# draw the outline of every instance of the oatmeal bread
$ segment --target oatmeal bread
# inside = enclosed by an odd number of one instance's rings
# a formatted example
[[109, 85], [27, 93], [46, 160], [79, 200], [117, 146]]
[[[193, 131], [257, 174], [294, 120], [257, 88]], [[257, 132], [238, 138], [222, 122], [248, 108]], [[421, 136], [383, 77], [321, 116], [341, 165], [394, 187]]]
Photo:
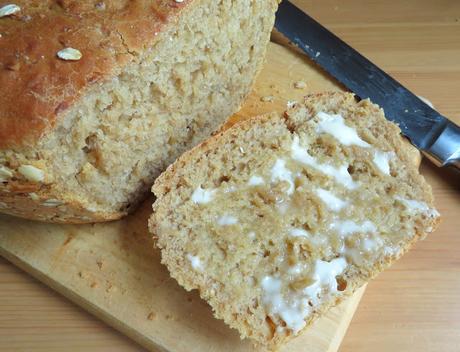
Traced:
[[325, 93], [306, 97], [304, 102], [289, 109], [283, 116], [276, 114], [256, 117], [240, 123], [208, 140], [182, 156], [157, 179], [153, 187], [156, 198], [149, 226], [162, 253], [162, 261], [176, 280], [188, 290], [197, 289], [213, 308], [215, 315], [240, 332], [242, 338], [248, 337], [269, 350], [299, 333], [327, 310], [351, 294], [397, 259], [418, 240], [434, 230], [439, 220], [439, 213], [434, 209], [431, 188], [419, 173], [413, 159], [413, 148], [404, 142], [396, 125], [386, 120], [381, 109], [367, 100], [358, 103], [350, 93]]
[[110, 0], [14, 0], [9, 3], [0, 2], [0, 174], [0, 212], [37, 220], [70, 223], [102, 221], [120, 218], [136, 205], [148, 192], [156, 176], [183, 152], [207, 137], [229, 116], [238, 109], [247, 95], [262, 64], [277, 6], [278, 0]]

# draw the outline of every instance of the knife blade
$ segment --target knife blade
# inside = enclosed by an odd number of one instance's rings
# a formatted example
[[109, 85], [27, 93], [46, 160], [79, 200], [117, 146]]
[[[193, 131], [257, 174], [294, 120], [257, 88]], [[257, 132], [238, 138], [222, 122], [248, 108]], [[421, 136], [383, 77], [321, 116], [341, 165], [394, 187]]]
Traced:
[[414, 94], [316, 21], [287, 0], [283, 0], [276, 15], [275, 28], [309, 57], [331, 75], [362, 99], [368, 98], [383, 108], [388, 119], [398, 124], [403, 134], [432, 161], [439, 166], [453, 166], [460, 171], [460, 127], [426, 104]]

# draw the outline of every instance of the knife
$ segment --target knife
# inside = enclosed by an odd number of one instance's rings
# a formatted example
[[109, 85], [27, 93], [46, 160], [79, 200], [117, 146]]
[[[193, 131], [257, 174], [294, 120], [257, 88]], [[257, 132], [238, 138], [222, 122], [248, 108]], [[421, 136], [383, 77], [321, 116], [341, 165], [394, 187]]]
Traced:
[[309, 57], [331, 75], [362, 99], [368, 98], [384, 109], [387, 118], [399, 125], [403, 135], [409, 138], [412, 144], [438, 166], [452, 166], [460, 171], [460, 127], [426, 104], [419, 98], [363, 56], [294, 5], [288, 1], [284, 0], [281, 4], [276, 15], [275, 28]]

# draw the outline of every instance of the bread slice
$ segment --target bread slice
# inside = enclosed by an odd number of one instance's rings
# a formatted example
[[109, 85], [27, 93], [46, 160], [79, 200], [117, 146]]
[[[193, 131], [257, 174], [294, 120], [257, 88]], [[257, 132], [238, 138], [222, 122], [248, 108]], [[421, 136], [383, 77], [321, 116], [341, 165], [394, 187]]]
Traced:
[[183, 152], [204, 139], [240, 107], [261, 67], [277, 7], [278, 0], [161, 0], [67, 1], [15, 0], [14, 13], [0, 18], [1, 45], [0, 62], [0, 212], [32, 219], [57, 222], [90, 222], [116, 219], [126, 214], [147, 194], [156, 176]]
[[343, 300], [401, 256], [416, 241], [434, 230], [439, 220], [439, 215], [433, 207], [431, 188], [419, 173], [413, 161], [413, 149], [401, 138], [399, 127], [385, 119], [383, 111], [368, 100], [357, 102], [351, 93], [325, 93], [306, 97], [304, 102], [288, 110], [285, 115], [271, 114], [244, 121], [217, 135], [183, 155], [156, 180], [153, 189], [156, 199], [149, 225], [162, 254], [162, 261], [176, 280], [188, 290], [197, 289], [213, 308], [215, 315], [240, 332], [242, 338], [249, 337], [262, 346], [273, 348], [300, 332], [328, 309]]

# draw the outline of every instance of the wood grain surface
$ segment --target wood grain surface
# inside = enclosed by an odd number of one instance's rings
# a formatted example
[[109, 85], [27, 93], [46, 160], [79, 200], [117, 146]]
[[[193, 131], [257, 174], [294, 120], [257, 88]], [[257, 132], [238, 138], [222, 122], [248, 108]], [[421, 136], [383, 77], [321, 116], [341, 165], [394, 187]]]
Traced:
[[[460, 288], [460, 177], [447, 171], [440, 171], [425, 162], [421, 169], [433, 187], [438, 207], [444, 219], [438, 231], [419, 244], [397, 264], [368, 285], [368, 289], [341, 347], [341, 352], [356, 351], [460, 351], [460, 303], [458, 292]], [[293, 1], [416, 93], [430, 99], [440, 112], [460, 123], [460, 2], [456, 0], [354, 1], [331, 0], [317, 1], [298, 0]], [[137, 351], [141, 348], [0, 258], [0, 351], [21, 350], [28, 351], [71, 350], [100, 351]]]

